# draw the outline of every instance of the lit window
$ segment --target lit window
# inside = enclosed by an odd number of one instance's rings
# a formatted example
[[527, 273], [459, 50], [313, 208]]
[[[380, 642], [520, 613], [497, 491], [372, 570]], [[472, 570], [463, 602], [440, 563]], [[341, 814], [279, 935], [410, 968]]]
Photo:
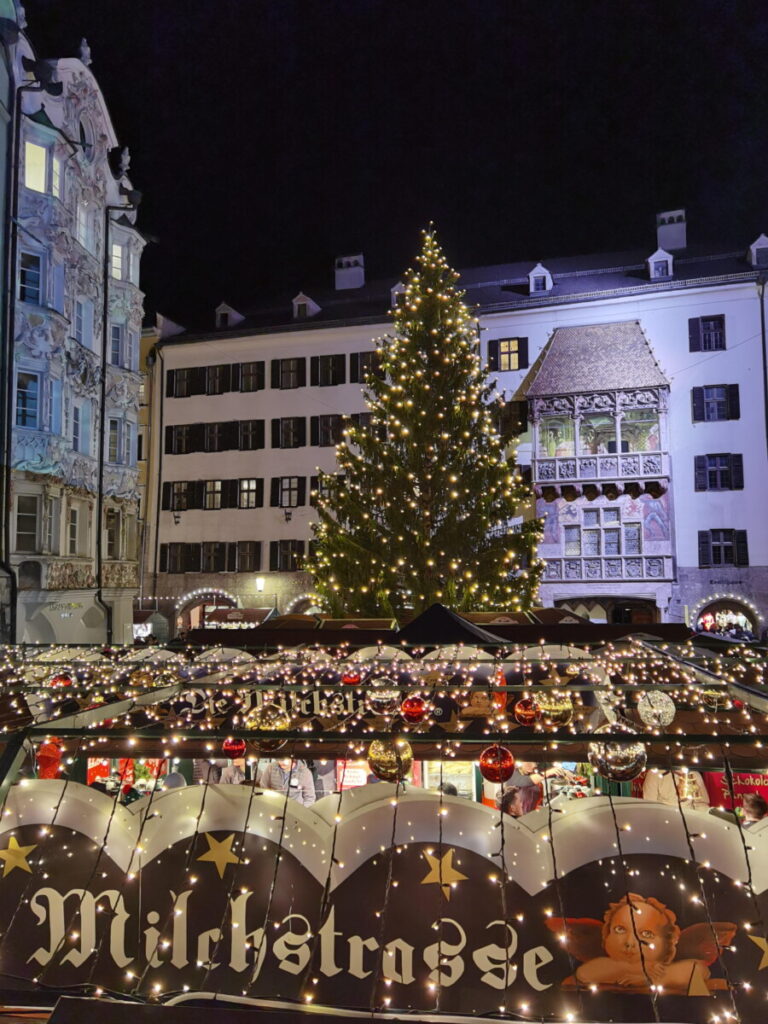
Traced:
[[282, 477], [280, 483], [280, 507], [297, 507], [299, 503], [299, 477]]
[[25, 173], [24, 182], [27, 188], [43, 193], [47, 191], [46, 187], [48, 151], [46, 147], [27, 141], [25, 145]]
[[239, 487], [239, 508], [256, 508], [258, 495], [258, 483], [257, 479], [241, 479]]
[[118, 280], [123, 280], [123, 248], [122, 244], [112, 242], [111, 250], [111, 276]]
[[511, 339], [500, 339], [499, 344], [499, 371], [513, 371], [519, 369], [519, 339]]

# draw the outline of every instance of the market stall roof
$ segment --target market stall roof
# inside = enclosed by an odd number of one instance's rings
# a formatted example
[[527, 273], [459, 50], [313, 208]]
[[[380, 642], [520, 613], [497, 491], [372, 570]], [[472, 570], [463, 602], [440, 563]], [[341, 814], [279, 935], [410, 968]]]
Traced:
[[209, 624], [218, 623], [226, 624], [231, 623], [235, 624], [240, 623], [259, 625], [268, 619], [276, 617], [276, 613], [274, 607], [264, 608], [217, 608], [206, 615], [206, 620]]
[[363, 629], [368, 630], [393, 630], [397, 628], [397, 622], [392, 618], [321, 618], [319, 628], [325, 630], [343, 630], [350, 629], [359, 630]]
[[430, 645], [469, 643], [476, 645], [490, 644], [497, 645], [502, 642], [500, 637], [477, 626], [437, 602], [396, 633], [397, 640], [413, 644], [423, 644]]

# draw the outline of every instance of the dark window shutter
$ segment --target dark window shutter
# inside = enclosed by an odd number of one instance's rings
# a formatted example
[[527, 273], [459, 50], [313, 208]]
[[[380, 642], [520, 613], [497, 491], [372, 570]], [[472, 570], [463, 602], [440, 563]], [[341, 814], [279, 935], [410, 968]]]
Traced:
[[727, 385], [727, 399], [728, 419], [740, 419], [740, 408], [739, 385], [734, 383], [733, 385]]
[[319, 446], [319, 416], [312, 416], [310, 419], [310, 446]]
[[316, 494], [314, 497], [312, 492], [317, 492], [319, 488], [319, 478], [316, 474], [310, 477], [310, 504], [314, 507], [317, 502]]
[[174, 454], [174, 426], [166, 426], [165, 431], [165, 453]]
[[270, 507], [279, 507], [280, 501], [280, 490], [281, 478], [277, 477], [273, 477], [271, 480], [271, 484]]
[[694, 485], [696, 491], [706, 491], [708, 488], [708, 465], [706, 456], [695, 456], [694, 461]]
[[166, 397], [174, 397], [175, 393], [175, 386], [176, 370], [168, 370], [166, 373], [166, 386], [165, 393]]
[[319, 386], [319, 356], [312, 356], [310, 360], [310, 382], [311, 386]]
[[162, 497], [161, 508], [164, 510], [169, 510], [171, 506], [171, 494], [172, 486], [170, 482], [164, 482], [162, 486]]
[[305, 543], [301, 540], [292, 541], [292, 548], [295, 558], [295, 569], [301, 569], [302, 567], [305, 551]]
[[226, 571], [231, 572], [235, 572], [237, 568], [237, 545], [234, 541], [226, 544]]
[[732, 454], [730, 459], [731, 465], [731, 488], [740, 490], [744, 488], [743, 456], [740, 454]]
[[262, 542], [257, 540], [254, 544], [254, 556], [253, 571], [260, 572], [262, 567]]
[[265, 420], [258, 420], [256, 423], [256, 436], [255, 447], [262, 450], [265, 446]]
[[205, 425], [201, 423], [192, 425], [190, 432], [190, 452], [200, 452], [205, 450]]
[[270, 560], [269, 565], [270, 571], [277, 571], [279, 567], [279, 543], [276, 541], [270, 541]]
[[271, 420], [271, 442], [272, 448], [281, 448], [281, 422], [279, 418]]
[[528, 368], [529, 364], [528, 345], [528, 338], [518, 338], [518, 368], [523, 369]]
[[298, 442], [297, 447], [301, 447], [306, 446], [307, 439], [306, 434], [306, 418], [302, 417], [299, 418], [298, 431]]
[[257, 361], [255, 374], [256, 378], [256, 389], [261, 390], [265, 388], [265, 362], [263, 361]]
[[360, 383], [360, 353], [350, 353], [349, 360], [349, 379], [350, 383]]
[[691, 392], [692, 396], [692, 414], [693, 422], [701, 422], [705, 419], [704, 396], [703, 387], [694, 387]]
[[306, 386], [306, 359], [302, 357], [299, 361], [298, 370], [298, 387], [302, 387]]
[[341, 354], [333, 356], [333, 368], [334, 382], [338, 385], [346, 383], [345, 364], [345, 356]]
[[202, 564], [201, 556], [202, 552], [201, 544], [197, 543], [184, 544], [184, 566], [186, 572], [200, 572]]
[[302, 476], [298, 479], [298, 483], [297, 506], [304, 506], [306, 503], [306, 478]]
[[231, 375], [230, 382], [230, 390], [235, 391], [239, 391], [241, 386], [241, 364], [237, 363], [238, 364], [232, 364], [230, 370]]
[[747, 531], [743, 530], [734, 530], [735, 557], [735, 564], [741, 566], [749, 566], [747, 538]]
[[159, 572], [168, 572], [168, 544], [163, 542], [160, 546], [159, 561]]
[[190, 394], [206, 394], [207, 367], [198, 367], [193, 370], [191, 374], [190, 390]]
[[264, 501], [264, 482], [263, 478], [257, 478], [256, 503], [257, 507], [263, 507]]
[[190, 508], [202, 509], [204, 505], [205, 485], [205, 481], [201, 480], [194, 480], [188, 487], [188, 502]]
[[492, 340], [488, 342], [488, 357], [489, 369], [492, 371], [498, 371], [499, 367], [499, 340]]
[[222, 373], [222, 384], [221, 389], [222, 393], [232, 391], [232, 364], [226, 364], [221, 367]]
[[222, 481], [222, 507], [227, 508], [237, 508], [239, 503], [239, 479], [231, 479]]
[[692, 318], [688, 320], [689, 336], [689, 351], [693, 352], [697, 351], [701, 351], [701, 320], [698, 318]]
[[229, 421], [223, 425], [221, 446], [221, 450], [236, 450], [239, 446], [239, 421]]
[[280, 359], [273, 359], [271, 362], [271, 387], [274, 389], [279, 389], [281, 382]]
[[712, 564], [711, 557], [711, 536], [709, 531], [698, 531], [698, 543], [699, 567], [707, 567]]

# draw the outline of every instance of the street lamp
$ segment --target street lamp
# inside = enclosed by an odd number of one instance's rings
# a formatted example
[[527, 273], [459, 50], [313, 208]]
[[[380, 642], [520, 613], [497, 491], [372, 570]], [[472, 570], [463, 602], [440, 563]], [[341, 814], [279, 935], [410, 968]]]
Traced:
[[[266, 581], [263, 576], [257, 576], [255, 580], [255, 587], [257, 595], [262, 595], [264, 591]], [[277, 592], [266, 596], [272, 596], [274, 602], [273, 606], [275, 611], [278, 611], [277, 598]]]

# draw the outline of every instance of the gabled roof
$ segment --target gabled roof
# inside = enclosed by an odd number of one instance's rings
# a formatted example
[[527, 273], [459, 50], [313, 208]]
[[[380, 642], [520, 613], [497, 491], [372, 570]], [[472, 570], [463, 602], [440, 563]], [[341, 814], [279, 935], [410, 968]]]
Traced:
[[547, 346], [542, 364], [533, 382], [528, 389], [528, 396], [546, 396], [600, 391], [623, 390], [630, 388], [668, 386], [668, 382], [658, 365], [638, 321], [557, 328]]
[[431, 645], [468, 643], [475, 644], [497, 644], [501, 642], [499, 637], [467, 621], [460, 616], [439, 603], [435, 603], [414, 619], [396, 634], [398, 641], [410, 643]]

